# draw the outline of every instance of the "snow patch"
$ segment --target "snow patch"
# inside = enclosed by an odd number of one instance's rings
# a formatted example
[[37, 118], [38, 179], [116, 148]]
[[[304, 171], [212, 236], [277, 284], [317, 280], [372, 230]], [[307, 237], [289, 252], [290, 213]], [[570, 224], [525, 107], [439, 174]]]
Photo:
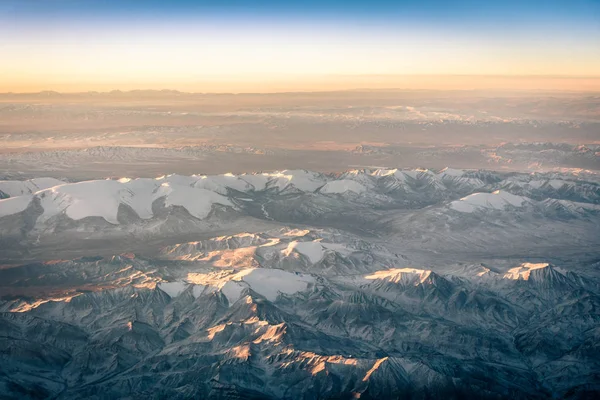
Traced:
[[240, 180], [241, 179], [253, 187], [253, 190], [257, 191], [261, 191], [265, 190], [269, 181], [269, 177], [268, 174], [244, 174], [240, 176]]
[[32, 194], [38, 191], [65, 184], [66, 183], [55, 178], [44, 177], [21, 181], [14, 180], [10, 181], [6, 180], [4, 181], [0, 181], [0, 192], [12, 197]]
[[377, 169], [371, 174], [374, 176], [381, 177], [395, 175], [399, 172], [398, 169]]
[[281, 190], [291, 186], [301, 191], [309, 192], [313, 192], [327, 183], [322, 175], [314, 172], [303, 170], [285, 170], [283, 171], [277, 172], [265, 175], [275, 178], [271, 184], [278, 187]]
[[178, 296], [182, 293], [187, 289], [189, 285], [185, 282], [162, 282], [158, 284], [158, 288], [164, 292], [172, 298], [174, 298]]
[[309, 285], [315, 282], [314, 278], [309, 275], [288, 272], [276, 269], [269, 269], [257, 268], [255, 269], [249, 269], [242, 271], [234, 276], [234, 279], [242, 281], [249, 285], [253, 290], [271, 301], [275, 301], [280, 293], [289, 294], [293, 294], [307, 289]]
[[33, 195], [22, 195], [17, 197], [12, 197], [5, 199], [0, 200], [0, 217], [2, 217], [19, 213], [25, 210], [29, 205], [33, 199]]
[[342, 193], [353, 192], [358, 194], [366, 192], [367, 188], [363, 185], [355, 181], [347, 179], [338, 180], [329, 182], [323, 186], [320, 190], [321, 193], [330, 194], [340, 194]]
[[562, 180], [553, 179], [548, 181], [549, 186], [550, 186], [553, 188], [558, 190], [559, 189], [568, 184], [569, 183], [563, 180]]
[[366, 276], [365, 279], [370, 280], [384, 280], [393, 283], [415, 284], [422, 283], [430, 276], [431, 272], [430, 270], [426, 270], [410, 268], [395, 268], [397, 269], [382, 270]]
[[478, 193], [472, 194], [461, 199], [450, 203], [451, 208], [457, 211], [467, 213], [473, 212], [479, 209], [488, 209], [503, 210], [509, 207], [521, 207], [532, 201], [525, 197], [514, 195], [504, 191], [498, 190], [492, 193]]
[[212, 208], [213, 204], [220, 204], [226, 206], [234, 206], [226, 197], [209, 190], [183, 186], [173, 187], [167, 184], [163, 184], [162, 187], [167, 195], [165, 202], [165, 205], [169, 206], [174, 205], [183, 207], [193, 216], [200, 219], [207, 217]]
[[227, 299], [230, 306], [234, 304], [241, 296], [243, 290], [247, 288], [248, 286], [240, 282], [234, 281], [228, 281], [220, 289]]
[[310, 230], [304, 229], [290, 229], [292, 230], [287, 230], [283, 235], [283, 236], [296, 237], [300, 237], [308, 235], [310, 232]]
[[415, 169], [413, 170], [406, 170], [402, 171], [403, 174], [415, 180], [421, 179], [422, 178], [426, 176], [434, 176], [433, 172], [427, 169]]
[[295, 251], [299, 253], [308, 258], [311, 263], [314, 264], [318, 262], [323, 258], [324, 254], [323, 247], [320, 242], [304, 242], [292, 241], [285, 250], [281, 251], [285, 256], [289, 256]]
[[195, 187], [208, 190], [213, 191], [222, 195], [227, 195], [227, 188], [233, 189], [242, 192], [248, 191], [251, 187], [249, 183], [230, 173], [226, 174], [213, 176], [201, 176], [194, 184]]
[[207, 286], [203, 285], [193, 285], [192, 290], [192, 295], [196, 298], [200, 297], [206, 290], [207, 288]]
[[441, 177], [461, 177], [464, 175], [464, 171], [447, 167], [440, 171], [438, 175]]
[[504, 276], [505, 279], [522, 280], [529, 280], [531, 275], [532, 271], [547, 268], [550, 266], [548, 263], [524, 263], [517, 267], [510, 269]]
[[114, 224], [118, 224], [117, 216], [118, 208], [121, 198], [129, 197], [133, 194], [127, 190], [121, 182], [109, 180], [95, 180], [63, 185], [40, 191], [36, 195], [41, 198], [41, 205], [44, 210], [43, 218], [47, 219], [64, 211], [68, 217], [74, 220], [79, 220], [91, 216], [96, 216], [104, 218], [108, 222]]
[[[37, 222], [44, 222], [53, 217], [64, 212], [71, 219], [78, 220], [88, 217], [100, 217], [113, 224], [119, 224], [117, 217], [120, 204], [127, 205], [142, 219], [148, 219], [153, 218], [152, 203], [159, 198], [164, 197], [166, 205], [177, 205], [186, 208], [190, 214], [198, 218], [204, 218], [209, 214], [213, 204], [219, 204], [227, 206], [234, 206], [227, 198], [215, 192], [180, 184], [187, 182], [176, 175], [163, 179], [133, 179], [123, 178], [119, 180], [95, 180], [69, 184], [64, 184], [39, 191], [34, 196], [39, 199], [44, 211]], [[25, 209], [31, 200], [31, 196], [26, 197], [21, 196], [6, 203], [5, 199], [0, 207], [0, 215], [7, 215], [16, 213]], [[167, 180], [180, 183], [171, 183]]]

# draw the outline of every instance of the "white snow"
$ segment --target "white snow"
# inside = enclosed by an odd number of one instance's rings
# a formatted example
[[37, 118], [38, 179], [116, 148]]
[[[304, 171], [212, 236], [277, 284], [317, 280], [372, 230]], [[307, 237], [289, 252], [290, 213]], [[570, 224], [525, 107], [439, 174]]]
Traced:
[[542, 202], [542, 203], [550, 206], [556, 204], [560, 205], [572, 211], [578, 212], [593, 211], [600, 211], [600, 204], [594, 204], [578, 202], [571, 201], [567, 200], [547, 199]]
[[559, 189], [569, 183], [563, 180], [561, 180], [553, 179], [548, 181], [549, 186], [550, 186], [555, 189]]
[[126, 180], [122, 179], [118, 181], [123, 183], [128, 195], [121, 196], [119, 200], [122, 203], [126, 204], [132, 208], [141, 219], [149, 219], [153, 217], [152, 206], [153, 201], [157, 198], [157, 191], [160, 187], [158, 182], [153, 179], [145, 179], [141, 178], [133, 180], [130, 179]]
[[233, 189], [241, 192], [245, 192], [251, 189], [251, 185], [244, 180], [230, 173], [212, 176], [201, 176], [194, 184], [195, 187], [213, 191], [223, 195], [227, 195], [227, 188]]
[[403, 170], [402, 173], [407, 176], [411, 178], [416, 180], [428, 175], [434, 175], [430, 170], [426, 169], [416, 169], [412, 170]]
[[[219, 176], [217, 180], [215, 177], [207, 177], [208, 179], [216, 182], [221, 185], [235, 189], [239, 191], [247, 191], [251, 189], [257, 191], [261, 191], [272, 188], [282, 191], [288, 188], [294, 188], [301, 191], [313, 192], [326, 183], [326, 179], [322, 174], [304, 170], [284, 170], [270, 173], [252, 174], [244, 174], [237, 176], [229, 174]], [[201, 186], [211, 190], [215, 190], [210, 186]]]
[[513, 178], [509, 178], [504, 181], [508, 184], [515, 185], [518, 187], [523, 187], [532, 189], [551, 188], [555, 190], [561, 189], [565, 186], [572, 186], [574, 183], [566, 180], [558, 179], [535, 179], [528, 181], [524, 181], [522, 177], [517, 177]]
[[282, 236], [285, 237], [300, 237], [308, 235], [311, 231], [307, 229], [292, 229], [288, 230], [286, 229]]
[[[378, 169], [372, 173], [372, 176], [387, 178], [393, 178], [397, 184], [406, 188], [409, 189], [413, 186], [415, 181], [424, 181], [429, 185], [431, 185], [440, 190], [447, 190], [441, 179], [444, 175], [438, 175], [427, 169], [402, 170], [394, 169]], [[463, 174], [458, 170], [452, 170], [449, 172], [459, 173]], [[454, 176], [452, 179], [456, 179]]]
[[361, 184], [355, 181], [347, 179], [338, 180], [329, 182], [323, 186], [320, 190], [321, 193], [332, 194], [339, 194], [349, 192], [353, 192], [358, 194], [366, 192], [367, 188]]
[[366, 188], [373, 188], [375, 184], [374, 175], [366, 172], [362, 170], [350, 170], [342, 175], [339, 179], [333, 182], [348, 180], [356, 182], [358, 183]]
[[43, 177], [24, 181], [0, 181], [0, 191], [11, 197], [32, 194], [38, 191], [64, 184], [64, 182], [54, 178]]
[[104, 218], [108, 223], [118, 224], [117, 215], [121, 197], [127, 197], [132, 195], [121, 182], [109, 180], [98, 180], [96, 181], [88, 181], [77, 183], [58, 186], [38, 192], [36, 196], [40, 198], [42, 207], [44, 209], [43, 218], [46, 219], [65, 211], [71, 219], [76, 220], [91, 216], [98, 216]]
[[275, 269], [256, 268], [244, 270], [236, 275], [235, 279], [239, 279], [246, 283], [256, 292], [262, 295], [270, 301], [274, 301], [280, 293], [289, 294], [293, 294], [307, 289], [309, 284], [316, 282], [312, 276]]
[[174, 298], [178, 296], [186, 290], [189, 285], [185, 282], [162, 282], [158, 284], [159, 289], [163, 291], [167, 294], [172, 298]]
[[405, 185], [407, 181], [407, 175], [400, 170], [396, 169], [379, 169], [372, 173], [373, 176], [382, 177], [392, 177], [400, 184]]
[[[393, 176], [399, 181], [405, 182], [407, 178], [417, 180], [427, 176], [436, 177], [430, 170], [424, 169], [405, 170], [393, 169], [378, 169], [372, 173], [373, 176], [384, 177], [389, 176]], [[458, 169], [453, 171], [459, 171]], [[462, 174], [462, 171], [459, 172]]]
[[315, 282], [312, 276], [275, 269], [253, 268], [248, 268], [240, 271], [232, 275], [222, 278], [221, 282], [213, 282], [212, 284], [219, 289], [227, 298], [230, 306], [234, 304], [241, 296], [244, 290], [248, 288], [274, 302], [281, 293], [288, 294], [293, 294], [307, 289], [309, 285]]
[[21, 195], [23, 196], [13, 197], [9, 198], [0, 200], [0, 217], [11, 215], [24, 211], [29, 205], [33, 199], [33, 195]]
[[319, 262], [323, 258], [324, 254], [323, 247], [320, 242], [312, 242], [314, 241], [304, 242], [292, 241], [285, 250], [281, 251], [285, 256], [289, 256], [295, 251], [305, 256], [309, 259], [312, 264]]
[[283, 171], [277, 172], [266, 175], [274, 179], [270, 182], [269, 186], [274, 186], [279, 188], [279, 190], [283, 190], [289, 186], [291, 186], [299, 190], [307, 192], [313, 192], [327, 183], [322, 175], [314, 172], [303, 170], [285, 170]]
[[452, 202], [450, 205], [450, 207], [457, 211], [465, 213], [470, 213], [474, 211], [475, 211], [476, 207], [469, 203], [469, 202], [461, 200]]
[[397, 269], [382, 270], [366, 276], [365, 279], [370, 280], [384, 280], [392, 283], [413, 284], [423, 283], [428, 278], [432, 271], [412, 268], [395, 268]]
[[239, 176], [240, 178], [252, 186], [255, 191], [260, 191], [265, 190], [270, 178], [269, 178], [268, 174], [244, 174]]
[[192, 293], [195, 298], [197, 298], [204, 293], [207, 288], [207, 286], [203, 285], [193, 285], [192, 289]]
[[461, 199], [450, 203], [450, 207], [460, 212], [469, 213], [479, 209], [487, 209], [504, 210], [507, 206], [518, 207], [522, 207], [524, 204], [532, 202], [527, 197], [517, 196], [507, 192], [498, 190], [492, 193], [478, 193], [472, 194]]
[[376, 176], [380, 177], [394, 175], [398, 173], [399, 172], [398, 169], [377, 169], [371, 174], [374, 176]]
[[227, 206], [234, 206], [226, 197], [209, 190], [183, 186], [172, 186], [168, 184], [162, 184], [161, 189], [166, 195], [165, 205], [168, 206], [174, 205], [183, 207], [193, 216], [200, 219], [205, 218], [211, 211], [213, 204], [219, 204]]
[[[271, 188], [276, 188], [279, 192], [291, 187], [302, 191], [313, 192], [326, 183], [326, 179], [320, 174], [314, 172], [302, 170], [284, 170], [270, 173], [254, 174], [244, 174], [237, 176], [230, 173], [222, 175], [212, 176], [201, 176], [189, 184], [199, 188], [204, 188], [224, 195], [228, 194], [226, 188], [230, 188], [242, 192], [246, 192], [250, 190], [260, 191]], [[170, 177], [167, 177], [168, 182]]]
[[462, 170], [445, 167], [438, 175], [442, 177], [461, 177], [464, 175], [464, 171]]
[[524, 263], [517, 267], [510, 269], [504, 276], [505, 279], [522, 280], [529, 280], [532, 271], [549, 267], [549, 263]]
[[230, 306], [234, 304], [241, 296], [243, 290], [247, 288], [248, 286], [240, 282], [234, 281], [228, 281], [221, 287], [221, 291], [226, 297]]
[[192, 186], [199, 178], [195, 176], [187, 176], [175, 174], [170, 174], [172, 175], [168, 175], [156, 178], [161, 184], [165, 182], [176, 185], [188, 186]]
[[321, 242], [323, 241], [319, 242], [325, 249], [331, 250], [341, 254], [342, 255], [347, 256], [353, 253], [354, 251], [346, 246], [342, 244], [336, 243]]
[[65, 212], [68, 217], [75, 220], [93, 216], [101, 217], [111, 224], [119, 224], [117, 217], [120, 204], [128, 205], [141, 219], [149, 219], [153, 217], [152, 205], [155, 200], [164, 196], [166, 206], [175, 205], [184, 207], [193, 216], [199, 218], [205, 218], [212, 209], [213, 204], [232, 206], [228, 198], [209, 190], [188, 186], [189, 181], [180, 176], [172, 175], [166, 178], [154, 179], [134, 179], [122, 178], [118, 180], [95, 180], [76, 183], [64, 184], [39, 191], [33, 195], [15, 197], [3, 200], [0, 204], [0, 215], [5, 216], [23, 211], [31, 201], [34, 196], [40, 199], [40, 203], [44, 211], [37, 222], [43, 222], [56, 215]]

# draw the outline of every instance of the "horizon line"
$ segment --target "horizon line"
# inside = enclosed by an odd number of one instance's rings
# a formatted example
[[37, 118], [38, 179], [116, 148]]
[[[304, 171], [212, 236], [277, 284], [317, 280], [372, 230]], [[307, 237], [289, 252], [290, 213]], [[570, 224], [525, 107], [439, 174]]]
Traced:
[[424, 74], [304, 74], [239, 76], [234, 74], [212, 75], [180, 81], [168, 79], [162, 82], [158, 79], [153, 82], [133, 81], [88, 81], [82, 80], [78, 81], [58, 80], [21, 83], [9, 82], [0, 82], [0, 93], [4, 95], [47, 93], [64, 94], [103, 93], [120, 92], [127, 93], [148, 91], [196, 94], [299, 93], [308, 93], [388, 90], [399, 91], [464, 91], [521, 91], [600, 92], [600, 75], [518, 74]]
[[129, 90], [115, 89], [99, 91], [95, 90], [80, 91], [64, 91], [48, 90], [26, 91], [14, 91], [0, 92], [0, 96], [31, 95], [108, 95], [149, 93], [158, 94], [204, 95], [266, 95], [289, 94], [317, 94], [355, 92], [383, 92], [387, 91], [400, 92], [504, 92], [534, 93], [536, 92], [551, 93], [579, 93], [592, 94], [596, 93], [600, 94], [600, 89], [588, 90], [566, 89], [559, 89], [553, 88], [545, 89], [539, 88], [535, 89], [527, 88], [467, 88], [461, 89], [455, 88], [449, 89], [439, 88], [441, 89], [422, 88], [424, 89], [395, 87], [384, 88], [354, 87], [356, 88], [324, 90], [292, 90], [263, 92], [251, 91], [183, 91], [175, 89], [164, 88], [160, 88], [133, 89]]

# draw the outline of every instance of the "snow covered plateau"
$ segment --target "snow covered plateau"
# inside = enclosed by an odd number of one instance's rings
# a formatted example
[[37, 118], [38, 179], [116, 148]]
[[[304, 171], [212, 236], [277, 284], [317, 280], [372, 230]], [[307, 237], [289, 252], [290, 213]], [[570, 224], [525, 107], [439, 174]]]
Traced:
[[234, 399], [434, 399], [578, 399], [597, 398], [600, 388], [600, 174], [587, 170], [535, 173], [449, 169], [360, 169], [331, 174], [301, 170], [219, 175], [168, 175], [155, 178], [123, 178], [69, 182], [53, 178], [0, 181], [0, 399], [176, 399], [199, 398]]

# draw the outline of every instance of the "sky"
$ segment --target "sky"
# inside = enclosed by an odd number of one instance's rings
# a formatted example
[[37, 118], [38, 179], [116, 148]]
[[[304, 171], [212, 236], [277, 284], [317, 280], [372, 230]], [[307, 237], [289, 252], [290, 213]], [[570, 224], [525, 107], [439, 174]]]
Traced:
[[153, 89], [171, 89], [206, 92], [246, 92], [345, 89], [362, 87], [424, 89], [523, 88], [543, 89], [600, 90], [600, 0], [499, 0], [343, 1], [315, 0], [293, 1], [257, 0], [253, 1], [131, 0], [0, 0], [0, 92], [65, 91]]

